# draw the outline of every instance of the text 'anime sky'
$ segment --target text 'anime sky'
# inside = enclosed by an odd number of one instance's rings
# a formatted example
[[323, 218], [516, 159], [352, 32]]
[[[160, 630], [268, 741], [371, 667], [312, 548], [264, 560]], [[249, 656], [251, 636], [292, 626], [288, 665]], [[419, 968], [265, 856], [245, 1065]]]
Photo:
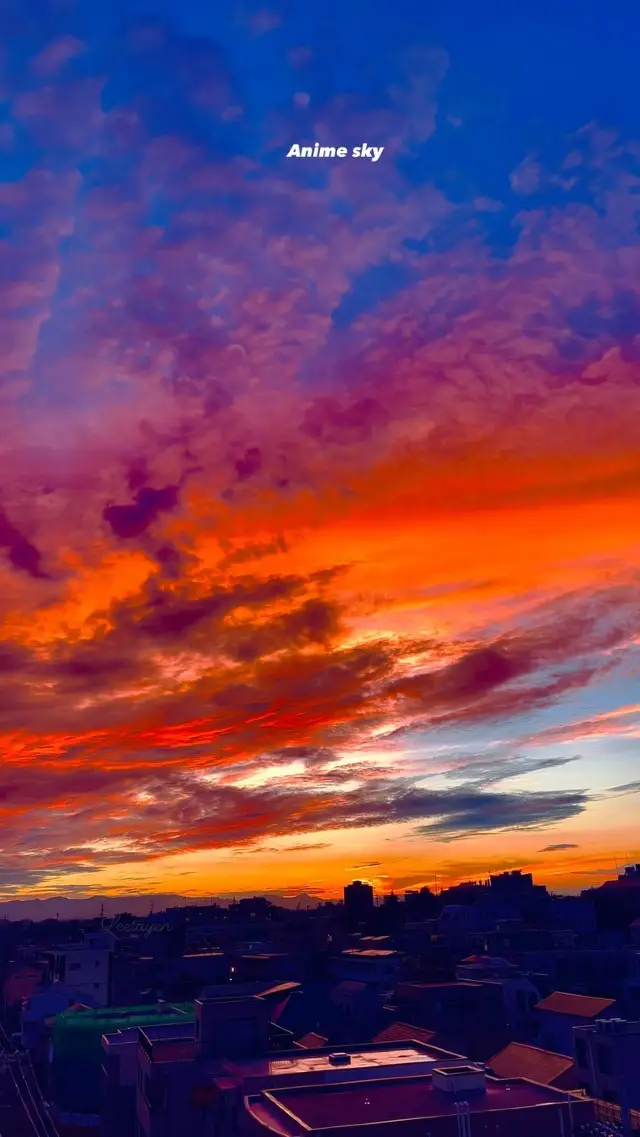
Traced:
[[[339, 0], [241, 2], [8, 0], [2, 6], [0, 154], [0, 673], [0, 882], [3, 895], [169, 890], [189, 893], [271, 890], [333, 894], [358, 874], [396, 889], [521, 865], [555, 888], [578, 890], [633, 853], [640, 786], [640, 590], [640, 98], [636, 80], [637, 8], [612, 2], [599, 17], [584, 3]], [[386, 147], [379, 161], [286, 160], [292, 144]]]

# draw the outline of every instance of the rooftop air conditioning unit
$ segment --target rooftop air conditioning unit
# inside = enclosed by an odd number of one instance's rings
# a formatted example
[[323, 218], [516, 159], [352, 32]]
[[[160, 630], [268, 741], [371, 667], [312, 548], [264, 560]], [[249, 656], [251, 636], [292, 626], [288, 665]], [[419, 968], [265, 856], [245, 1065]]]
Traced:
[[328, 1060], [331, 1065], [338, 1066], [346, 1066], [351, 1064], [351, 1056], [345, 1052], [337, 1052], [330, 1055]]

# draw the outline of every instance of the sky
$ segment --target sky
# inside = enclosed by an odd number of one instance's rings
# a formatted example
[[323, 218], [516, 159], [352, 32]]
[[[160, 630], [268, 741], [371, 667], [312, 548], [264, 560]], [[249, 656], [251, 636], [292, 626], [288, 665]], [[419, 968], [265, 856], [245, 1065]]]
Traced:
[[[0, 897], [166, 892], [336, 895], [356, 876], [386, 893], [521, 867], [558, 892], [577, 892], [640, 856], [637, 833], [640, 784], [640, 101], [636, 60], [640, 10], [635, 5], [457, 0], [448, 3], [316, 0], [201, 0], [5, 0], [0, 17], [0, 638]], [[348, 147], [345, 159], [288, 159], [292, 145]], [[349, 155], [362, 144], [385, 147], [376, 163]]]

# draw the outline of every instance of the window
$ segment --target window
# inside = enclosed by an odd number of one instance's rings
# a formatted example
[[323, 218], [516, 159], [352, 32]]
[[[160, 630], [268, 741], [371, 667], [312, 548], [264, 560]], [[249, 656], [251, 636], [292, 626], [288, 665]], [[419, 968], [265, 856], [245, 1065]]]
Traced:
[[577, 1065], [583, 1067], [587, 1067], [587, 1048], [584, 1039], [579, 1038], [575, 1038], [574, 1042], [575, 1056]]

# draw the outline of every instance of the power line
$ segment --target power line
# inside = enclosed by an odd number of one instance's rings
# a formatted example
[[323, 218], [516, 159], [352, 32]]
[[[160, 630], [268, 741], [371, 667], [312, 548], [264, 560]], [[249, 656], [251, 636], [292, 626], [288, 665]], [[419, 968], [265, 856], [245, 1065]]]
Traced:
[[[26, 1116], [30, 1123], [36, 1137], [59, 1137], [57, 1129], [47, 1110], [44, 1099], [28, 1054], [24, 1054], [28, 1070], [32, 1077], [38, 1099], [34, 1096], [33, 1087], [29, 1085], [22, 1062], [23, 1056], [6, 1032], [4, 1026], [0, 1022], [0, 1044], [4, 1049], [7, 1060], [7, 1067]], [[16, 1075], [16, 1064], [22, 1082], [22, 1086], [29, 1097], [37, 1120], [33, 1117], [23, 1094]]]

